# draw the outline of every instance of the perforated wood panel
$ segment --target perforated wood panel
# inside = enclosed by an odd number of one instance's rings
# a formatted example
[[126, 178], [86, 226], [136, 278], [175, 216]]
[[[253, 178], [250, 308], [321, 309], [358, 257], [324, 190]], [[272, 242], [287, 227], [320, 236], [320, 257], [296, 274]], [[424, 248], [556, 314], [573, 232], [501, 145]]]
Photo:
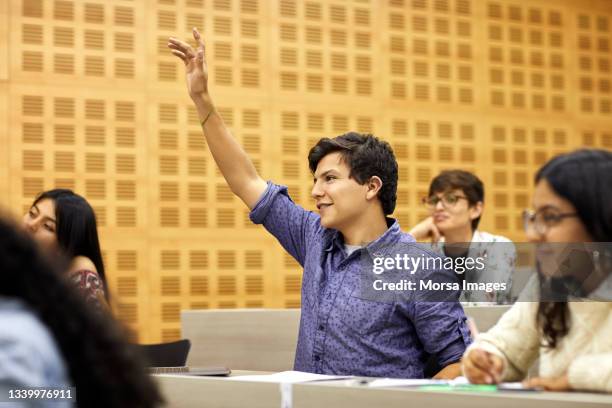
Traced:
[[9, 159], [9, 146], [7, 142], [9, 135], [9, 86], [8, 82], [9, 52], [9, 11], [9, 5], [7, 1], [0, 3], [0, 119], [0, 162], [5, 164], [0, 166], [0, 206], [7, 206], [9, 201], [8, 197], [9, 193], [8, 185], [9, 167], [7, 164]]
[[183, 68], [166, 50], [167, 36], [189, 38], [192, 26], [200, 27], [207, 42], [211, 87], [223, 118], [247, 151], [264, 178], [287, 184], [294, 200], [312, 210], [306, 153], [319, 138], [352, 130], [374, 133], [392, 143], [401, 169], [396, 216], [406, 230], [426, 214], [420, 203], [431, 178], [443, 169], [460, 167], [477, 172], [488, 189], [482, 229], [522, 240], [519, 212], [530, 204], [533, 172], [554, 154], [585, 145], [612, 149], [610, 42], [612, 11], [609, 1], [497, 0], [142, 0], [105, 2], [101, 0], [14, 0], [0, 3], [0, 53], [0, 158], [0, 201], [20, 215], [38, 192], [54, 187], [69, 187], [86, 196], [96, 209], [116, 315], [135, 330], [140, 341], [167, 341], [179, 337], [180, 310], [204, 308], [300, 307], [301, 269], [261, 227], [253, 226], [242, 203], [231, 194], [208, 152], [194, 110], [185, 92]]

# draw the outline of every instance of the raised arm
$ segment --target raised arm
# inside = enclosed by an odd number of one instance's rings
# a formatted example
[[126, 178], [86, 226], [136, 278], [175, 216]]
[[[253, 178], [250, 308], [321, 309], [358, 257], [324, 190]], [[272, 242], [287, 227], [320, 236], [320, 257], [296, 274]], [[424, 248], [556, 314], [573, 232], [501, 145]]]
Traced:
[[205, 52], [205, 46], [199, 32], [194, 27], [193, 36], [198, 45], [196, 51], [187, 43], [171, 37], [168, 46], [173, 54], [181, 59], [185, 63], [188, 92], [196, 107], [208, 146], [215, 161], [233, 193], [237, 195], [251, 210], [254, 206], [267, 187], [267, 183], [259, 176], [251, 160], [235, 138], [231, 134], [225, 125], [221, 117], [217, 112], [208, 89], [208, 70]]

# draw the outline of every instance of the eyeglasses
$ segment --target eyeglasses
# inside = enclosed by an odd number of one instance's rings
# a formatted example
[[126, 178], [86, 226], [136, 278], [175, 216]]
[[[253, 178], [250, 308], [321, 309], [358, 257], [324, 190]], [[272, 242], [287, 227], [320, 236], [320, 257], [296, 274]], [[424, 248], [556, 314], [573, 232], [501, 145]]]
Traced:
[[537, 211], [524, 210], [522, 215], [523, 221], [523, 226], [526, 233], [532, 228], [540, 235], [545, 235], [549, 228], [559, 224], [563, 219], [578, 216], [578, 213], [562, 213], [557, 210], [549, 208], [543, 208]]
[[433, 211], [439, 202], [442, 202], [443, 208], [447, 209], [456, 205], [459, 200], [462, 199], [468, 200], [467, 197], [454, 194], [448, 193], [441, 196], [431, 195], [433, 196], [427, 197], [422, 199], [423, 204]]

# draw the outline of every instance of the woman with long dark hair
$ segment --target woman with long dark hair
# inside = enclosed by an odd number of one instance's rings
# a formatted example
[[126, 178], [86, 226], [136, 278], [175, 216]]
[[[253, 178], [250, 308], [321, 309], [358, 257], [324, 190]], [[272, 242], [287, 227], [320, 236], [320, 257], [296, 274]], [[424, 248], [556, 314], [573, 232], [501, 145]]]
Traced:
[[105, 273], [98, 236], [95, 213], [87, 201], [82, 197], [67, 189], [55, 189], [44, 192], [37, 196], [30, 208], [23, 218], [24, 227], [42, 247], [51, 253], [59, 253], [72, 261], [68, 269], [68, 276], [84, 294], [88, 304], [99, 307], [108, 303], [108, 292]]
[[85, 301], [75, 288], [64, 278], [64, 268], [51, 263], [50, 258], [43, 255], [31, 239], [0, 218], [0, 328], [0, 389], [17, 389], [25, 387], [76, 387], [76, 403], [82, 407], [154, 407], [160, 405], [162, 399], [153, 379], [149, 377], [134, 348], [127, 345], [124, 330], [104, 313], [96, 313], [90, 308], [85, 306]]
[[526, 211], [524, 217], [528, 240], [537, 244], [539, 298], [535, 301], [518, 301], [491, 330], [479, 336], [463, 356], [463, 370], [467, 378], [473, 383], [492, 383], [522, 379], [536, 359], [540, 358], [539, 377], [531, 379], [526, 384], [552, 390], [566, 390], [573, 389], [612, 392], [612, 300], [608, 290], [611, 286], [612, 259], [610, 244], [612, 238], [612, 151], [585, 149], [555, 157], [538, 171], [535, 178], [534, 211]]

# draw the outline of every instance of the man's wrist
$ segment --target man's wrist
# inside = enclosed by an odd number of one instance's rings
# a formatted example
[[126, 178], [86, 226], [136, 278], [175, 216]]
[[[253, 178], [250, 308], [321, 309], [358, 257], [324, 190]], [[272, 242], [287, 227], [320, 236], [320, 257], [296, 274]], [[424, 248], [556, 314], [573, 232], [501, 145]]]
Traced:
[[200, 120], [204, 120], [211, 112], [215, 110], [215, 106], [210, 95], [206, 95], [198, 94], [200, 95], [192, 96], [191, 98], [196, 107]]
[[202, 114], [206, 115], [209, 112], [214, 109], [214, 104], [209, 94], [196, 94], [194, 95], [190, 94], [192, 100], [196, 106], [201, 116]]

